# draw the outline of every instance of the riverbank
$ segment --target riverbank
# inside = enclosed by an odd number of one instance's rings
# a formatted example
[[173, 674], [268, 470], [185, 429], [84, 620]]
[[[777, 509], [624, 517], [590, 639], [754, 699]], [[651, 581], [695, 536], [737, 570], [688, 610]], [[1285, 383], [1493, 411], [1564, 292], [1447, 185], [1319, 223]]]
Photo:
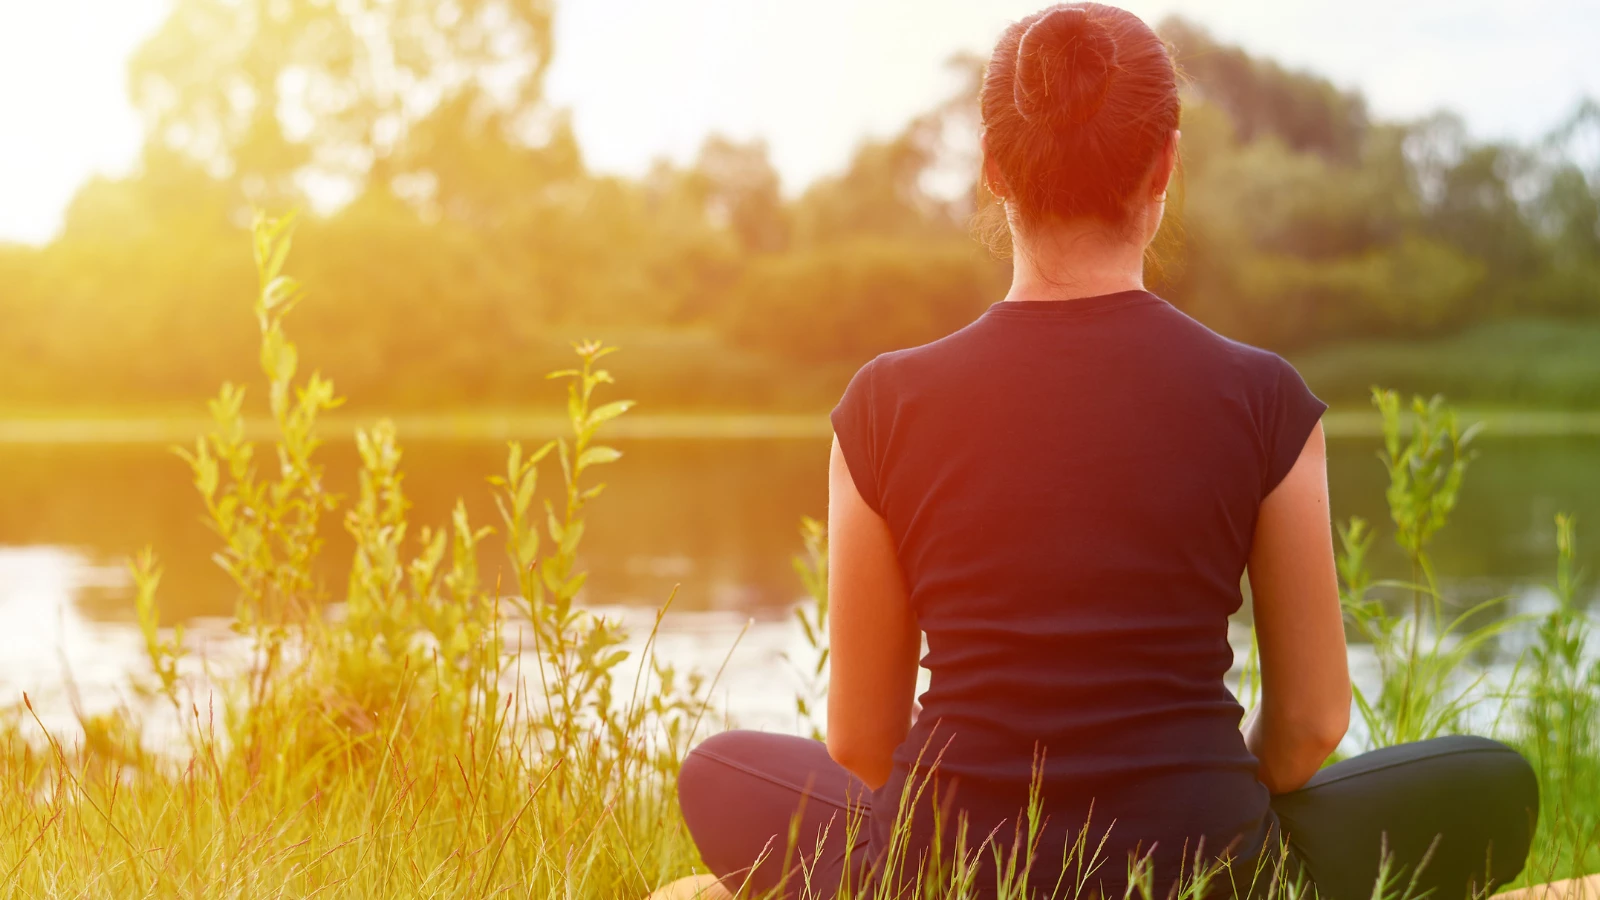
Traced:
[[1576, 320], [1519, 318], [1477, 323], [1451, 335], [1427, 340], [1360, 340], [1334, 343], [1287, 354], [1317, 394], [1336, 406], [1366, 404], [1372, 384], [1382, 385], [1405, 394], [1446, 395], [1456, 406], [1502, 409], [1600, 410], [1600, 324]]
[[[562, 413], [552, 410], [529, 409], [356, 415], [329, 413], [322, 418], [329, 441], [351, 440], [356, 430], [386, 418], [393, 422], [400, 440], [406, 442], [452, 441], [458, 442], [548, 439], [564, 432], [568, 425]], [[187, 444], [212, 426], [204, 416], [153, 413], [145, 415], [34, 415], [0, 416], [0, 445], [90, 445]], [[611, 435], [618, 440], [724, 440], [823, 439], [832, 435], [827, 413], [640, 413], [616, 423]], [[1462, 422], [1482, 422], [1485, 436], [1508, 437], [1600, 436], [1600, 410], [1578, 411], [1485, 408], [1461, 410]], [[1325, 428], [1331, 438], [1372, 438], [1381, 434], [1381, 418], [1369, 408], [1334, 408], [1326, 415]], [[254, 417], [246, 421], [246, 435], [255, 440], [269, 439], [274, 430], [271, 420]]]
[[[1370, 389], [1379, 384], [1407, 395], [1444, 395], [1476, 417], [1504, 419], [1506, 433], [1552, 435], [1600, 431], [1600, 323], [1524, 318], [1481, 323], [1443, 337], [1424, 340], [1350, 340], [1285, 352], [1316, 393], [1342, 414], [1329, 421], [1360, 435], [1374, 431]], [[595, 336], [622, 348], [607, 364], [639, 405], [630, 437], [761, 437], [826, 435], [826, 415], [863, 359], [801, 363], [737, 346], [703, 328], [639, 330], [597, 329]], [[514, 359], [486, 358], [474, 362], [472, 380], [429, 379], [402, 367], [379, 376], [333, 365], [323, 370], [350, 402], [326, 417], [342, 431], [378, 420], [378, 415], [349, 415], [348, 409], [381, 411], [395, 420], [406, 440], [534, 438], [554, 433], [565, 410], [541, 405], [544, 372], [569, 364], [570, 340], [586, 336], [577, 330], [530, 339]], [[242, 366], [212, 373], [195, 372], [193, 385], [169, 384], [158, 390], [88, 380], [71, 393], [31, 395], [24, 385], [8, 385], [0, 398], [0, 443], [183, 442], [209, 424], [201, 401], [217, 382], [245, 375]]]

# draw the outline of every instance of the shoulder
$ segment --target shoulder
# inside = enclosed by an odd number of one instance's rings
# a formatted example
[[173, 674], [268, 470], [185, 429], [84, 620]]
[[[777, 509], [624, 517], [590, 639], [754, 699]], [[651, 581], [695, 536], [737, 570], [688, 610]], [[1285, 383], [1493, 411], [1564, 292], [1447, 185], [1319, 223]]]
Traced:
[[920, 383], [941, 373], [958, 369], [970, 363], [974, 352], [982, 342], [980, 335], [984, 327], [984, 321], [981, 317], [956, 331], [925, 344], [885, 352], [873, 358], [858, 372], [857, 378], [867, 374], [877, 382], [890, 385]]
[[1251, 382], [1274, 385], [1287, 374], [1295, 371], [1291, 363], [1276, 352], [1239, 341], [1221, 334], [1169, 303], [1158, 308], [1169, 327], [1183, 334], [1183, 343], [1205, 358]]

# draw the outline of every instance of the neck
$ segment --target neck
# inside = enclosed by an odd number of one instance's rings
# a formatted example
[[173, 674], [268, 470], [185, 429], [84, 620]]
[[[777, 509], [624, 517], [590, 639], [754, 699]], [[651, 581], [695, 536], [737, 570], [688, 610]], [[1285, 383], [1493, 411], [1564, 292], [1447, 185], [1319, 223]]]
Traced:
[[1092, 222], [1056, 223], [1045, 228], [1031, 229], [1027, 240], [1015, 240], [1013, 284], [1005, 299], [1011, 301], [1061, 301], [1143, 289], [1144, 249], [1143, 244], [1115, 236], [1103, 225]]

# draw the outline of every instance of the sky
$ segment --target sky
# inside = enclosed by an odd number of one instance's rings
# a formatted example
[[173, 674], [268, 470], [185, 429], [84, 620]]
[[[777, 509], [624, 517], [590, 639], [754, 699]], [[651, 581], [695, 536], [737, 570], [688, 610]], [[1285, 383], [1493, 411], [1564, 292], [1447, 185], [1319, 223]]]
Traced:
[[[1040, 0], [558, 0], [556, 54], [546, 91], [554, 103], [569, 108], [588, 163], [595, 169], [637, 174], [662, 155], [687, 161], [708, 132], [766, 139], [789, 192], [843, 165], [861, 138], [891, 134], [912, 116], [948, 95], [956, 83], [942, 63], [958, 50], [985, 53], [1006, 23], [1045, 5]], [[1556, 124], [1585, 93], [1600, 97], [1600, 0], [1127, 0], [1126, 6], [1153, 23], [1172, 11], [1191, 16], [1225, 40], [1364, 91], [1377, 115], [1402, 118], [1446, 107], [1463, 114], [1475, 135], [1532, 138]], [[123, 174], [134, 164], [141, 138], [139, 124], [125, 97], [127, 57], [161, 21], [172, 0], [0, 0], [0, 239], [41, 244], [53, 235], [76, 188], [94, 173]]]

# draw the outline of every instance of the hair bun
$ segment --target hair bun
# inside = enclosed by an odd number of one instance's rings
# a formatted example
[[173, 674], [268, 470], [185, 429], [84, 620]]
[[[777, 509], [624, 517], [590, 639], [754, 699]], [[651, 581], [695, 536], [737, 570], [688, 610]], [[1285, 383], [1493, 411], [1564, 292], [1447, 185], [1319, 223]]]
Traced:
[[1019, 44], [1013, 87], [1016, 109], [1029, 122], [1042, 121], [1056, 127], [1086, 123], [1104, 105], [1116, 64], [1117, 48], [1113, 37], [1105, 26], [1091, 17], [1085, 7], [1060, 5], [1044, 13], [1028, 27]]

